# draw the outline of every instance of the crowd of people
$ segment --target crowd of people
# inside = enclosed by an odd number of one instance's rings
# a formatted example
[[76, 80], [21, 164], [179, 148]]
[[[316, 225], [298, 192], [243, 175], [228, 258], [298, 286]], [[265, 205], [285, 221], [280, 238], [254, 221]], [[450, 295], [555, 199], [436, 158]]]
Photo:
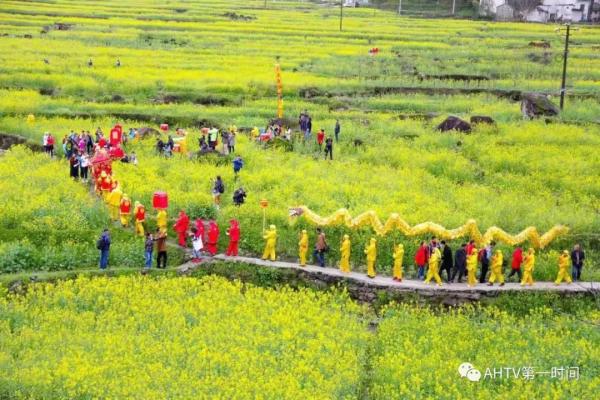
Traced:
[[[504, 256], [493, 241], [477, 250], [474, 240], [462, 244], [454, 253], [446, 241], [432, 237], [429, 243], [422, 242], [414, 255], [417, 279], [429, 283], [432, 279], [440, 286], [445, 272], [446, 283], [462, 282], [463, 276], [470, 287], [478, 283], [492, 285], [498, 282], [501, 287], [515, 274], [522, 285], [532, 285], [535, 262], [535, 250], [530, 247], [526, 253], [519, 246], [512, 252], [511, 270], [506, 279], [503, 272]], [[123, 227], [127, 227], [132, 214], [135, 219], [135, 233], [145, 237], [144, 249], [145, 259], [145, 268], [151, 268], [153, 251], [156, 246], [157, 268], [165, 268], [167, 264], [167, 220], [166, 209], [158, 210], [156, 233], [145, 232], [145, 207], [137, 201], [132, 213], [129, 197], [121, 192], [119, 183], [113, 179], [110, 169], [94, 171], [95, 189], [108, 204], [112, 221], [120, 220]], [[102, 131], [98, 128], [95, 139], [88, 132], [82, 131], [80, 135], [73, 132], [63, 138], [63, 149], [69, 161], [71, 178], [87, 180], [91, 154], [100, 151], [109, 152], [111, 146], [104, 138]], [[200, 261], [202, 251], [215, 256], [220, 229], [214, 220], [208, 221], [208, 225], [201, 219], [196, 219], [194, 226], [190, 229], [190, 219], [182, 210], [173, 228], [177, 232], [179, 245], [185, 248], [189, 237], [195, 261]], [[580, 280], [585, 254], [578, 244], [571, 252], [564, 250], [558, 260], [559, 273], [555, 283], [560, 284], [563, 280], [569, 283]], [[317, 238], [314, 246], [313, 257], [315, 263], [322, 267], [326, 265], [325, 257], [330, 247], [321, 228], [317, 228]], [[366, 257], [367, 275], [372, 278], [376, 277], [377, 240], [373, 237], [367, 244], [363, 252]], [[276, 260], [277, 230], [272, 224], [263, 236], [266, 242], [262, 259]], [[404, 246], [396, 243], [393, 250], [393, 279], [399, 282], [403, 279]], [[239, 222], [231, 219], [227, 233], [230, 237], [230, 243], [226, 255], [237, 255], [240, 232]], [[344, 235], [340, 250], [340, 269], [344, 272], [350, 272], [351, 241], [349, 235]], [[106, 229], [99, 238], [97, 246], [100, 251], [100, 268], [106, 268], [110, 246], [110, 234]], [[226, 187], [220, 175], [213, 182], [211, 192], [218, 210]], [[308, 248], [308, 235], [305, 230], [300, 233], [299, 250], [300, 266], [306, 265]], [[200, 138], [201, 143], [207, 140], [211, 149], [217, 145], [218, 129], [209, 129]], [[240, 187], [233, 192], [233, 201], [236, 206], [243, 205], [246, 195], [245, 189]], [[43, 140], [44, 149], [52, 156], [54, 140], [51, 134], [45, 133]], [[231, 126], [226, 139], [228, 152], [233, 152], [235, 148], [230, 139], [237, 134], [237, 128]], [[236, 180], [244, 164], [243, 159], [237, 155], [232, 162]], [[303, 113], [300, 118], [301, 126], [307, 129], [312, 125], [310, 117]], [[331, 157], [333, 137], [325, 139], [325, 154]], [[317, 135], [317, 143], [321, 149], [325, 134], [321, 129]], [[129, 162], [138, 163], [134, 153], [127, 157]], [[335, 129], [337, 138], [340, 129], [338, 120]], [[130, 129], [129, 136], [136, 136], [135, 129]]]

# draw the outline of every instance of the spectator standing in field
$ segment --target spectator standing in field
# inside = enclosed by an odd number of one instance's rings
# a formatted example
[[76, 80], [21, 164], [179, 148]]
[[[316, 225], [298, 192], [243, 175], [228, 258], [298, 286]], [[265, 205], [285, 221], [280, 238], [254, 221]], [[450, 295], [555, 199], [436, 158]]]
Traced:
[[519, 283], [522, 279], [522, 274], [521, 267], [523, 260], [523, 252], [521, 247], [517, 247], [514, 251], [512, 256], [511, 271], [507, 278], [507, 280], [515, 274], [517, 274]]
[[330, 137], [328, 137], [325, 142], [325, 160], [329, 154], [330, 160], [333, 160], [333, 139]]
[[229, 149], [229, 139], [230, 133], [225, 130], [224, 129], [221, 133], [221, 137], [223, 148], [222, 153], [225, 154], [229, 154], [230, 150]]
[[54, 157], [54, 151], [55, 139], [52, 134], [49, 133], [48, 135], [47, 142], [47, 151], [50, 155], [50, 157]]
[[129, 156], [129, 163], [133, 164], [135, 166], [139, 165], [138, 164], [138, 160], [135, 152], [131, 152], [131, 154]]
[[229, 153], [235, 153], [236, 138], [236, 134], [235, 132], [231, 132], [229, 135], [228, 140]]
[[336, 121], [334, 131], [335, 138], [336, 144], [339, 140], [339, 135], [341, 131], [341, 126], [339, 120], [340, 119], [336, 119]]
[[425, 266], [427, 263], [429, 258], [429, 254], [428, 247], [424, 241], [422, 241], [420, 246], [415, 255], [415, 263], [418, 268], [418, 279], [423, 280], [425, 276]]
[[163, 155], [163, 153], [165, 145], [161, 138], [158, 138], [156, 144], [156, 149], [157, 153], [159, 156]]
[[45, 153], [48, 153], [48, 139], [49, 133], [47, 132], [45, 132], [42, 139], [42, 143]]
[[87, 131], [86, 134], [85, 138], [86, 142], [86, 151], [88, 154], [92, 154], [94, 146], [94, 142], [91, 135], [89, 131]]
[[144, 246], [145, 252], [144, 251], [145, 257], [145, 269], [150, 269], [152, 264], [154, 243], [154, 239], [151, 233], [147, 231], [146, 235], [145, 244]]
[[111, 242], [109, 230], [106, 227], [97, 242], [97, 249], [100, 250], [100, 269], [105, 270], [108, 265], [109, 254]]
[[466, 248], [467, 244], [463, 243], [460, 248], [456, 251], [454, 261], [454, 268], [451, 280], [453, 282], [457, 274], [458, 274], [457, 282], [460, 283], [462, 278], [466, 272], [466, 256], [467, 258]]
[[446, 271], [447, 278], [447, 282], [450, 283], [451, 281], [451, 276], [453, 265], [453, 255], [452, 250], [449, 245], [447, 245], [445, 240], [441, 240], [441, 268], [439, 273], [441, 277], [443, 271]]
[[326, 240], [325, 235], [321, 228], [317, 228], [317, 239], [315, 245], [315, 249], [313, 255], [315, 259], [318, 263], [320, 267], [325, 267], [325, 254], [327, 250], [328, 246]]
[[74, 179], [78, 179], [79, 177], [79, 167], [80, 165], [78, 156], [74, 151], [70, 156], [69, 160], [70, 170], [70, 177]]
[[481, 264], [481, 270], [479, 282], [482, 283], [486, 283], [486, 276], [489, 269], [489, 265], [492, 255], [495, 244], [493, 241], [487, 245], [479, 252], [478, 257], [479, 261]]
[[157, 228], [157, 234], [155, 239], [157, 252], [157, 268], [161, 268], [161, 263], [163, 270], [167, 265], [167, 233], [166, 229], [161, 230], [160, 228]]
[[585, 254], [580, 245], [579, 244], [575, 244], [574, 248], [571, 254], [572, 268], [572, 275], [573, 281], [579, 281], [580, 279], [584, 261], [585, 259]]
[[80, 175], [81, 179], [85, 182], [87, 182], [88, 178], [88, 172], [90, 163], [89, 156], [88, 154], [84, 152], [80, 155], [79, 159], [80, 167]]
[[221, 199], [221, 195], [225, 192], [225, 188], [224, 184], [220, 176], [217, 176], [213, 186], [212, 193], [216, 207], [219, 208]]
[[322, 148], [325, 137], [325, 131], [322, 129], [320, 129], [317, 134], [317, 142], [319, 149], [319, 151], [322, 151]]

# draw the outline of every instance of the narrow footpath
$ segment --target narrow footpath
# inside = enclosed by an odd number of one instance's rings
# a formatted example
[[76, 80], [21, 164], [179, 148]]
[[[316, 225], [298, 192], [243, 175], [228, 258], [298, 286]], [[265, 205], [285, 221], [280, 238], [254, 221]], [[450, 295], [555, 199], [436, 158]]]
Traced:
[[[510, 282], [501, 287], [497, 284], [490, 286], [478, 283], [475, 287], [470, 287], [465, 283], [444, 283], [439, 287], [433, 282], [426, 284], [422, 281], [405, 279], [401, 282], [394, 281], [390, 276], [378, 276], [370, 279], [366, 274], [357, 272], [343, 273], [339, 269], [327, 267], [321, 267], [310, 265], [303, 267], [296, 263], [277, 261], [267, 261], [260, 259], [248, 257], [231, 257], [219, 254], [211, 258], [214, 260], [242, 263], [277, 269], [291, 269], [310, 274], [316, 277], [323, 276], [332, 278], [336, 281], [347, 280], [367, 286], [393, 289], [399, 291], [426, 292], [430, 291], [443, 292], [461, 292], [487, 294], [491, 292], [536, 291], [576, 293], [593, 292], [600, 293], [600, 282], [575, 282], [571, 284], [563, 283], [557, 286], [552, 282], [535, 282], [533, 286], [522, 286], [518, 283]], [[181, 271], [196, 267], [201, 268], [202, 264], [193, 264], [187, 263], [180, 267]]]

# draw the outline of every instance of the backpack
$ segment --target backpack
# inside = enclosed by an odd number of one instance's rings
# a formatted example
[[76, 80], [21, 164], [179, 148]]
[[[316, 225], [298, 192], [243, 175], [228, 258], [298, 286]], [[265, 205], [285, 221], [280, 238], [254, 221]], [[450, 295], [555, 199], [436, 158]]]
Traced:
[[98, 250], [102, 250], [104, 246], [104, 241], [102, 237], [97, 240], [96, 246]]

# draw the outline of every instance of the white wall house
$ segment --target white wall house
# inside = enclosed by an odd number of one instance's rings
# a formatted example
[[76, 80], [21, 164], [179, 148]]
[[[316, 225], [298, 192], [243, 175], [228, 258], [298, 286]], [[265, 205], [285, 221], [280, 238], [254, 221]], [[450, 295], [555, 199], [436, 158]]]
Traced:
[[[480, 0], [479, 11], [481, 15], [491, 16], [498, 20], [506, 21], [515, 20], [520, 20], [534, 22], [583, 22], [587, 21], [589, 8], [591, 4], [591, 0], [540, 0], [540, 4], [529, 10], [517, 10], [506, 2], [506, 0]], [[600, 21], [600, 0], [595, 0], [592, 15], [592, 21]]]
[[344, 7], [356, 7], [365, 6], [369, 4], [369, 0], [344, 0]]

